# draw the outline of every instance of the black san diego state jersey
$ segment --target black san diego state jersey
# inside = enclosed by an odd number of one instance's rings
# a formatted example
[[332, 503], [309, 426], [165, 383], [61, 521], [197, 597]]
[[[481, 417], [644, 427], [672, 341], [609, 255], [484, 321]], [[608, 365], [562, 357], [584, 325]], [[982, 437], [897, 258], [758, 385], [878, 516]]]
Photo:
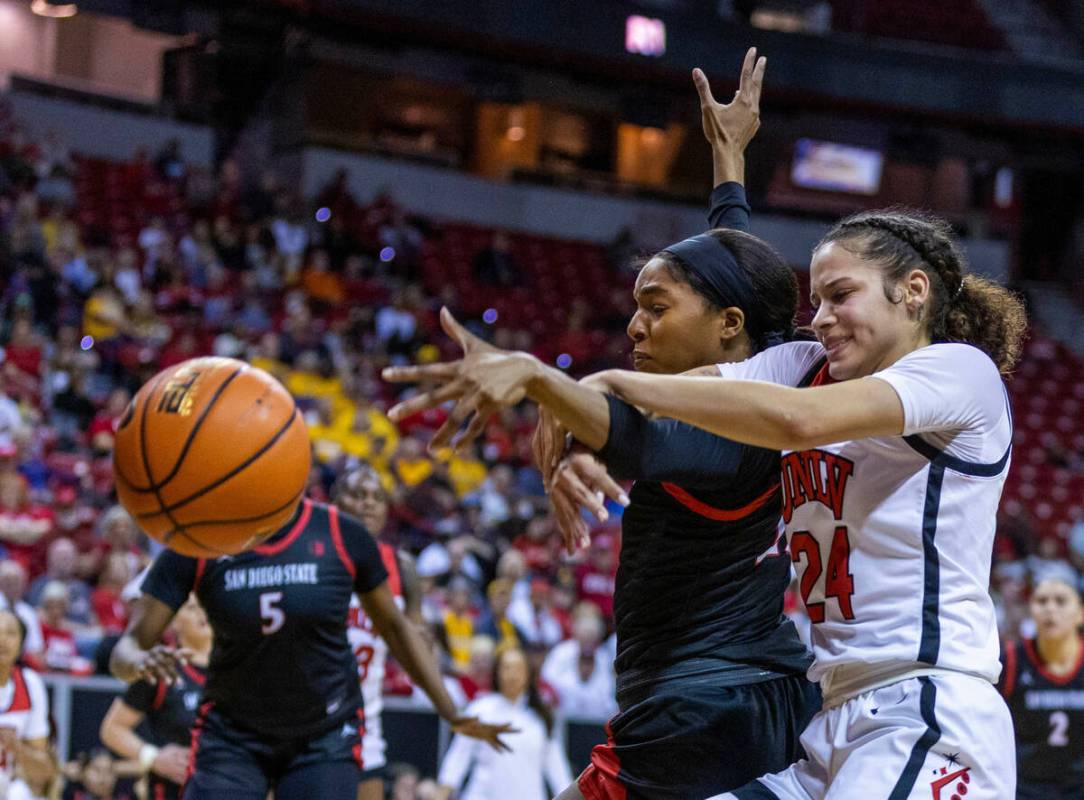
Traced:
[[1059, 797], [1084, 798], [1084, 648], [1073, 671], [1063, 676], [1056, 676], [1046, 670], [1040, 657], [1034, 640], [1024, 638], [1018, 642], [1005, 642], [1002, 655], [1003, 669], [999, 687], [1010, 708], [1016, 734], [1018, 782], [1022, 797], [1028, 787], [1048, 787], [1043, 796], [1055, 800]]
[[271, 739], [297, 739], [322, 733], [355, 716], [361, 704], [354, 657], [346, 638], [346, 624], [351, 594], [371, 591], [387, 579], [387, 573], [374, 540], [359, 521], [333, 507], [305, 500], [291, 521], [258, 548], [233, 556], [204, 561], [165, 551], [157, 557], [142, 586], [143, 591], [177, 610], [194, 590], [215, 634], [203, 699], [233, 723]]

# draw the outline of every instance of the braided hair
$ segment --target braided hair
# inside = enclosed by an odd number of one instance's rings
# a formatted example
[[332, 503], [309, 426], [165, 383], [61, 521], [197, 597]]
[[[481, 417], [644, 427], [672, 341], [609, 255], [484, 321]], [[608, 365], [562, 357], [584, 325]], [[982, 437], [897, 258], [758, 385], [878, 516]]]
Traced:
[[999, 284], [969, 272], [966, 259], [947, 221], [927, 213], [897, 209], [888, 209], [857, 213], [840, 221], [819, 241], [816, 250], [833, 241], [859, 257], [880, 265], [884, 271], [884, 290], [886, 298], [894, 304], [903, 301], [899, 284], [911, 269], [923, 269], [930, 281], [930, 296], [924, 314], [932, 342], [957, 342], [970, 344], [984, 351], [994, 362], [1003, 375], [1011, 372], [1020, 355], [1027, 323], [1024, 305], [1017, 296]]

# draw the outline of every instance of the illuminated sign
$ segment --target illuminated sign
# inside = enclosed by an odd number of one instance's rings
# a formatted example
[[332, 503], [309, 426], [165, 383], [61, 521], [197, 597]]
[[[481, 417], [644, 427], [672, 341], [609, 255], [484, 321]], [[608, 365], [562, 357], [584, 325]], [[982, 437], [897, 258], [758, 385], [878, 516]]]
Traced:
[[626, 21], [625, 47], [627, 52], [640, 55], [658, 57], [666, 53], [666, 28], [662, 20], [636, 15], [630, 15]]

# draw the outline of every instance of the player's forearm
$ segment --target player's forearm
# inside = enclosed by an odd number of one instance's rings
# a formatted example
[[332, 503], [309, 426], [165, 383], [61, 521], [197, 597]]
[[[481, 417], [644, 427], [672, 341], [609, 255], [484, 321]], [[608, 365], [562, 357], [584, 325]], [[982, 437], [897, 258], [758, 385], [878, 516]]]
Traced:
[[131, 729], [119, 725], [111, 724], [107, 718], [100, 730], [100, 736], [102, 743], [117, 755], [127, 759], [138, 760], [142, 747], [147, 743]]
[[446, 720], [455, 719], [458, 713], [455, 704], [445, 689], [440, 671], [427, 644], [415, 626], [403, 615], [399, 615], [397, 621], [387, 631], [381, 630], [391, 653], [406, 671], [415, 684], [421, 688], [429, 698], [440, 716]]
[[547, 407], [572, 435], [576, 439], [592, 450], [597, 451], [605, 445], [609, 436], [610, 424], [609, 406], [605, 396], [600, 390], [576, 381], [560, 371], [540, 364], [538, 375], [527, 385], [527, 393], [530, 398]]
[[726, 182], [734, 182], [745, 186], [745, 165], [744, 150], [740, 150], [734, 145], [719, 140], [712, 143], [713, 186], [717, 187]]
[[644, 410], [675, 419], [742, 443], [773, 449], [800, 449], [804, 444], [800, 424], [800, 390], [771, 384], [742, 381], [725, 381], [713, 378], [642, 374], [619, 370], [605, 372], [603, 378], [608, 388], [627, 402]]
[[20, 742], [17, 749], [16, 758], [20, 768], [28, 782], [33, 785], [43, 785], [52, 780], [58, 772], [58, 766], [47, 745], [38, 747], [25, 742]]

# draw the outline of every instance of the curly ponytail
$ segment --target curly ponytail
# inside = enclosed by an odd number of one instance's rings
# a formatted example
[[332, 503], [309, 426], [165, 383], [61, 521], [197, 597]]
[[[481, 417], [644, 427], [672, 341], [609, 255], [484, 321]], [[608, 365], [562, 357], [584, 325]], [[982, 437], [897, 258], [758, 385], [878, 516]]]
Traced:
[[1024, 305], [1016, 295], [997, 283], [969, 272], [966, 259], [946, 220], [922, 212], [889, 209], [858, 213], [840, 221], [823, 237], [817, 248], [834, 241], [861, 258], [877, 263], [884, 269], [884, 292], [891, 303], [901, 302], [898, 284], [912, 268], [924, 269], [930, 280], [930, 301], [924, 312], [933, 342], [959, 342], [973, 345], [984, 351], [1004, 375], [1011, 372], [1020, 355], [1027, 323]]

